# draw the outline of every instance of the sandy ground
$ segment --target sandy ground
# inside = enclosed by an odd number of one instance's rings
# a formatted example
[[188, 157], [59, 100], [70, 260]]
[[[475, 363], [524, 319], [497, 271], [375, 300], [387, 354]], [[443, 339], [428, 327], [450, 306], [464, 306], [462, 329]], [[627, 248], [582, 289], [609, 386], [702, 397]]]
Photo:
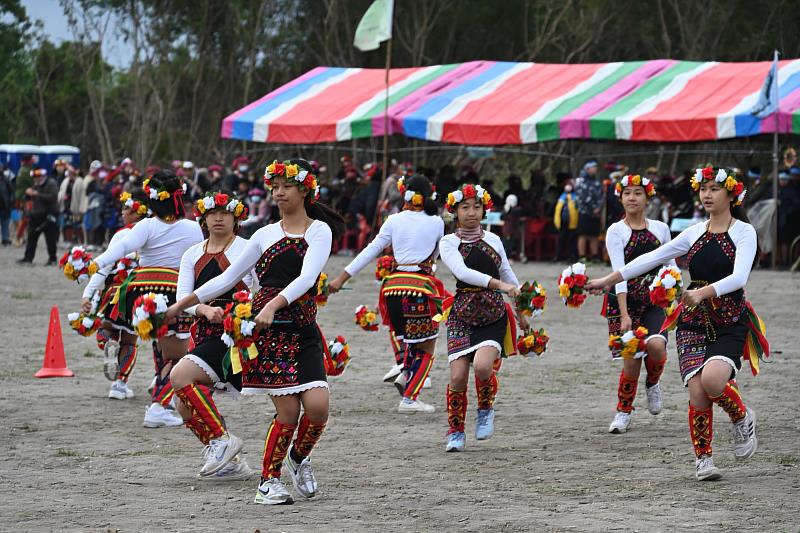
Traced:
[[[658, 416], [649, 415], [641, 384], [632, 431], [619, 437], [606, 432], [613, 413], [619, 368], [609, 360], [600, 298], [594, 297], [580, 310], [568, 310], [553, 299], [540, 322], [551, 333], [551, 348], [542, 358], [506, 360], [501, 371], [495, 437], [482, 443], [474, 440], [474, 390], [470, 390], [467, 451], [461, 454], [444, 454], [446, 415], [443, 396], [448, 374], [442, 333], [432, 376], [434, 385], [421, 396], [438, 407], [434, 415], [397, 415], [397, 391], [380, 380], [391, 363], [386, 332], [364, 333], [351, 322], [356, 304], [375, 305], [377, 288], [370, 271], [362, 274], [320, 311], [320, 322], [329, 335], [344, 334], [352, 344], [353, 360], [344, 376], [332, 379], [332, 421], [313, 458], [322, 493], [315, 499], [277, 508], [252, 504], [258, 479], [216, 485], [198, 481], [201, 446], [185, 428], [147, 430], [141, 426], [152, 369], [150, 349], [143, 349], [131, 380], [137, 398], [122, 402], [108, 399], [100, 352], [92, 340], [79, 337], [69, 329], [65, 314], [77, 309], [80, 291], [54, 268], [43, 268], [45, 252], [40, 248], [36, 266], [20, 268], [14, 262], [22, 250], [0, 249], [0, 306], [6, 310], [0, 325], [0, 400], [5, 407], [0, 430], [0, 530], [19, 531], [581, 531], [800, 531], [800, 418], [798, 414], [797, 309], [800, 298], [800, 278], [783, 272], [754, 271], [747, 292], [767, 323], [775, 355], [756, 380], [746, 371], [739, 376], [744, 398], [758, 413], [759, 452], [745, 464], [734, 462], [728, 420], [720, 410], [716, 410], [715, 460], [724, 473], [723, 481], [702, 484], [694, 481], [694, 463], [686, 422], [687, 396], [679, 382], [673, 336], [665, 379], [665, 410]], [[231, 430], [244, 439], [247, 460], [258, 472], [266, 428], [274, 410], [264, 398], [218, 399]], [[42, 363], [50, 306], [58, 305], [69, 367], [76, 372], [76, 378], [39, 380], [32, 376]], [[554, 296], [559, 264], [516, 264], [519, 279], [539, 279]], [[347, 259], [332, 257], [326, 272], [337, 274]], [[439, 271], [449, 287], [454, 285], [450, 274]], [[608, 269], [594, 266], [588, 273], [598, 275]]]

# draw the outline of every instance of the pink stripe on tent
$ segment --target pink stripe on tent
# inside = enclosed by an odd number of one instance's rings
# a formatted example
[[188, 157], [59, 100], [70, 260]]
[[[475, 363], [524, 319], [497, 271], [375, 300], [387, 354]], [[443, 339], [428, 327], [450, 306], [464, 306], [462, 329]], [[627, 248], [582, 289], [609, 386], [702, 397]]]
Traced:
[[603, 111], [640, 87], [649, 79], [665, 70], [678, 61], [672, 60], [654, 60], [646, 63], [634, 72], [630, 74], [602, 93], [598, 94], [564, 117], [560, 123], [560, 135], [561, 139], [572, 138], [590, 138], [589, 118]]
[[277, 96], [308, 79], [323, 71], [327, 70], [331, 67], [317, 67], [315, 68], [257, 100], [238, 110], [225, 118], [223, 122], [221, 136], [228, 139], [231, 135], [233, 127], [233, 122], [235, 119], [266, 101]]
[[530, 68], [515, 74], [494, 91], [483, 98], [469, 103], [458, 115], [444, 123], [442, 141], [454, 143], [487, 144], [521, 144], [520, 123], [535, 113], [550, 101], [566, 94], [577, 85], [592, 77], [604, 64], [535, 64]]
[[[385, 71], [376, 69], [361, 71], [336, 84], [330, 86], [314, 97], [298, 104], [287, 113], [270, 122], [267, 142], [282, 143], [313, 143], [337, 141], [336, 132], [337, 122], [347, 117], [360, 105], [385, 88]], [[393, 69], [390, 73], [390, 84], [400, 82], [415, 72], [417, 68]]]
[[654, 140], [677, 141], [694, 141], [717, 138], [717, 116], [730, 110], [747, 95], [760, 89], [770, 65], [769, 61], [750, 64], [720, 63], [696, 76], [677, 94], [668, 100], [659, 104], [653, 111], [634, 119], [631, 140], [637, 141]]

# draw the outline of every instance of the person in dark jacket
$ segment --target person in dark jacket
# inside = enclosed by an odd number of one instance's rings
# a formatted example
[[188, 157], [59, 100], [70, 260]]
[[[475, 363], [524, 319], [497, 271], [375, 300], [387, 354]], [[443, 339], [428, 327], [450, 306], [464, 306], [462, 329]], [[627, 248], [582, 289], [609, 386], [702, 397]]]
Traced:
[[56, 249], [59, 231], [57, 222], [58, 210], [58, 197], [59, 187], [55, 180], [47, 176], [46, 170], [36, 170], [31, 173], [33, 177], [33, 184], [24, 191], [25, 197], [31, 200], [32, 205], [29, 219], [27, 243], [24, 258], [20, 259], [17, 263], [32, 263], [34, 258], [39, 237], [44, 232], [49, 258], [47, 264], [48, 266], [57, 264]]

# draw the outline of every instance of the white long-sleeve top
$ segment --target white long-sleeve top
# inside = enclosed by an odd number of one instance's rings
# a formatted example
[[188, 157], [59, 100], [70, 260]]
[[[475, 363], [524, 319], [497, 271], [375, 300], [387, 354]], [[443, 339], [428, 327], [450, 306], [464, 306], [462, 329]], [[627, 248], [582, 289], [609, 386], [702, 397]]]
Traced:
[[[91, 298], [95, 292], [102, 290], [106, 281], [108, 275], [112, 274], [112, 272], [116, 263], [99, 269], [96, 273], [92, 275], [83, 292], [83, 298]], [[109, 243], [109, 248], [124, 237], [132, 228], [124, 227], [117, 231], [112, 237]]]
[[[176, 299], [178, 300], [192, 293], [195, 288], [195, 267], [198, 260], [205, 254], [204, 250], [207, 240], [194, 245], [183, 254], [181, 261], [176, 292]], [[223, 253], [231, 264], [243, 253], [249, 241], [237, 236], [231, 244]], [[252, 270], [245, 273], [242, 279], [243, 283], [249, 288], [253, 287], [254, 273]], [[197, 305], [186, 309], [186, 313], [195, 316]]]
[[408, 210], [389, 216], [381, 227], [377, 236], [344, 269], [350, 276], [354, 276], [378, 257], [387, 246], [392, 246], [394, 257], [400, 271], [414, 272], [420, 270], [415, 265], [423, 262], [431, 256], [436, 251], [437, 245], [444, 234], [444, 223], [441, 217], [428, 215], [421, 211], [412, 211]]
[[160, 267], [178, 269], [184, 252], [193, 245], [205, 240], [198, 222], [182, 219], [170, 224], [164, 222], [155, 217], [142, 220], [135, 225], [133, 229], [116, 242], [112, 241], [106, 251], [95, 259], [99, 268], [104, 268], [112, 265], [121, 258], [132, 252], [139, 252], [139, 266], [144, 267]]
[[[284, 233], [280, 223], [274, 223], [259, 229], [252, 235], [243, 251], [220, 276], [216, 277], [194, 291], [199, 300], [204, 303], [230, 290], [251, 271], [267, 249], [285, 237], [298, 238], [302, 236]], [[305, 232], [304, 239], [308, 245], [301, 270], [300, 275], [278, 294], [291, 303], [307, 292], [316, 282], [330, 255], [332, 240], [332, 233], [328, 225], [315, 219]]]
[[[749, 276], [757, 250], [757, 237], [753, 226], [740, 220], [735, 220], [729, 229], [728, 234], [736, 248], [733, 272], [729, 275], [711, 284], [714, 288], [718, 297], [744, 288]], [[623, 278], [627, 280], [640, 275], [671, 259], [682, 256], [688, 252], [691, 247], [706, 231], [706, 222], [701, 222], [688, 228], [673, 240], [653, 251], [643, 255], [618, 270]]]
[[[606, 246], [613, 270], [617, 271], [621, 269], [625, 264], [624, 250], [632, 235], [632, 229], [623, 221], [618, 221], [609, 227], [606, 234]], [[646, 219], [647, 229], [658, 238], [662, 245], [668, 243], [671, 239], [671, 234], [668, 226], [664, 223], [656, 220]], [[615, 294], [627, 293], [627, 281], [622, 281], [615, 286]], [[674, 260], [666, 262], [672, 266], [676, 266]]]
[[[493, 276], [467, 267], [459, 250], [462, 240], [455, 234], [449, 234], [440, 239], [439, 246], [441, 258], [456, 278], [470, 285], [478, 287], [487, 287]], [[518, 287], [519, 283], [511, 267], [501, 240], [499, 236], [490, 232], [484, 232], [482, 240], [497, 252], [501, 259], [501, 264], [499, 270], [500, 280]]]

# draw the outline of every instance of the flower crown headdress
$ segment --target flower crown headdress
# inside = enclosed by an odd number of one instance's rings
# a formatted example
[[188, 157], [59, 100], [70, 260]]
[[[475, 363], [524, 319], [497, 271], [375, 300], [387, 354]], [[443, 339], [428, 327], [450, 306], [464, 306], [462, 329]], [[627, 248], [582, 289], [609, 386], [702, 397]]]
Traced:
[[617, 197], [620, 197], [624, 188], [630, 186], [640, 186], [644, 187], [646, 194], [648, 198], [654, 196], [656, 192], [655, 187], [651, 180], [647, 177], [643, 177], [637, 174], [638, 175], [625, 175], [616, 183], [614, 192]]
[[[418, 208], [422, 207], [424, 202], [424, 198], [422, 194], [407, 188], [409, 187], [405, 184], [406, 177], [402, 175], [397, 181], [397, 187], [403, 198], [404, 202]], [[429, 199], [436, 201], [437, 195], [435, 189]]]
[[130, 209], [135, 213], [139, 215], [144, 216], [148, 215], [150, 211], [147, 206], [138, 200], [133, 199], [131, 192], [122, 192], [119, 197], [119, 199], [123, 206]]
[[273, 187], [273, 180], [278, 177], [283, 177], [286, 181], [296, 183], [298, 187], [310, 193], [309, 201], [312, 203], [319, 199], [319, 187], [317, 179], [315, 175], [307, 170], [301, 169], [299, 165], [286, 160], [281, 163], [275, 160], [271, 164], [267, 166], [264, 176], [264, 182], [267, 189], [271, 191]]
[[149, 186], [150, 178], [143, 180], [143, 189], [150, 199], [154, 200], [163, 201], [168, 199], [173, 196], [179, 196], [187, 192], [187, 185], [182, 182], [181, 188], [177, 189], [171, 193], [162, 185], [156, 189]]
[[223, 209], [233, 214], [236, 220], [241, 220], [247, 216], [247, 209], [245, 205], [237, 199], [225, 193], [215, 192], [209, 192], [202, 198], [197, 200], [196, 205], [196, 209], [200, 216], [204, 216], [209, 211], [215, 209]]
[[739, 181], [734, 177], [732, 172], [730, 173], [721, 167], [715, 172], [713, 167], [709, 165], [705, 167], [697, 169], [691, 180], [691, 186], [694, 191], [699, 191], [700, 187], [704, 180], [713, 180], [730, 192], [732, 192], [735, 198], [733, 204], [734, 207], [741, 205], [747, 193], [743, 183]]
[[491, 210], [493, 207], [493, 202], [490, 194], [480, 185], [465, 184], [455, 191], [449, 193], [447, 199], [445, 207], [451, 213], [456, 210], [456, 205], [464, 200], [472, 198], [478, 198], [484, 206], [486, 210]]

